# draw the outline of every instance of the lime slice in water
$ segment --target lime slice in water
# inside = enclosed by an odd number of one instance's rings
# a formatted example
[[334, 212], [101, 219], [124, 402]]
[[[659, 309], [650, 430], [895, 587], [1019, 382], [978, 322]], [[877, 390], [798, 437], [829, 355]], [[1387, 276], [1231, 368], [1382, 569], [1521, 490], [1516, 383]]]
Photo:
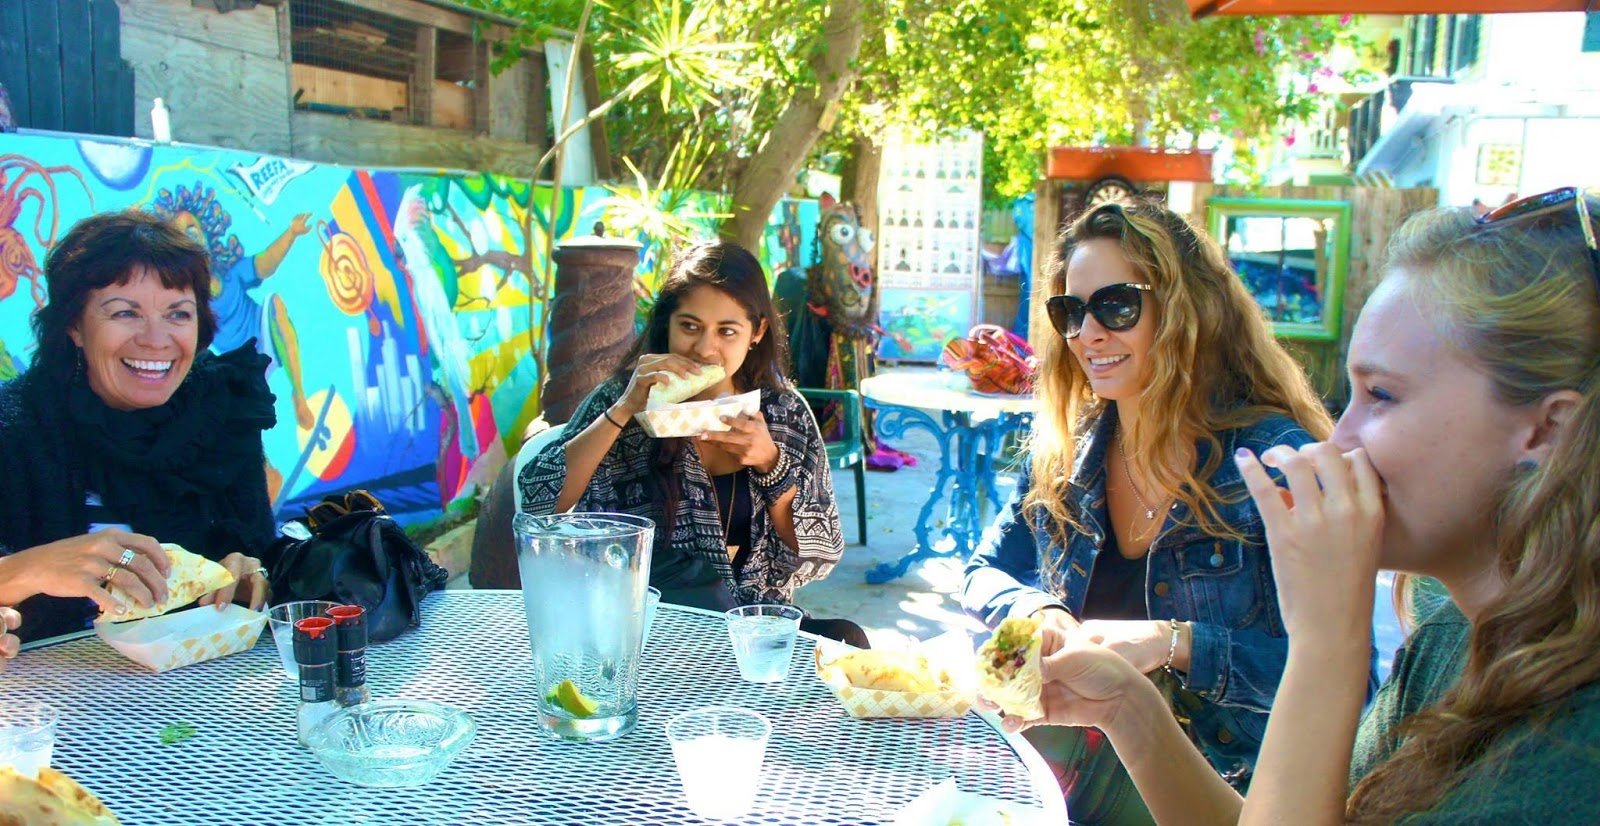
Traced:
[[595, 701], [585, 696], [571, 679], [564, 679], [547, 695], [546, 700], [580, 719], [593, 716], [598, 711], [598, 706]]

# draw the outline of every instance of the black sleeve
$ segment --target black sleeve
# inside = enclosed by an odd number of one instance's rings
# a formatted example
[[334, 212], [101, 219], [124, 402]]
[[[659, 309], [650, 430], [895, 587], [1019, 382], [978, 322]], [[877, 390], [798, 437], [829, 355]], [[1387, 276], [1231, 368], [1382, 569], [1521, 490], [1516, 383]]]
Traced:
[[267, 491], [264, 451], [260, 446], [260, 437], [258, 433], [255, 437], [257, 444], [252, 459], [246, 461], [233, 482], [223, 492], [223, 506], [221, 513], [212, 525], [208, 537], [210, 545], [220, 558], [234, 551], [269, 562], [262, 557], [275, 538], [276, 524]]

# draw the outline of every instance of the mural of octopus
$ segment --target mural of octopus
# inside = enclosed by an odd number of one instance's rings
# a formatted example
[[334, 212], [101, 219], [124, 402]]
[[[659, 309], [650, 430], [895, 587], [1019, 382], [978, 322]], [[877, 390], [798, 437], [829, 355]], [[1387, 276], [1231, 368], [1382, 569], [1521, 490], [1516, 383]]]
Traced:
[[[41, 249], [48, 249], [56, 242], [60, 228], [59, 202], [54, 176], [63, 173], [72, 175], [89, 191], [82, 174], [69, 166], [44, 167], [21, 154], [0, 155], [0, 301], [14, 293], [20, 280], [29, 280], [31, 296], [36, 306], [43, 306], [46, 297], [45, 288], [40, 278], [42, 270], [22, 231], [15, 226], [25, 204], [32, 200], [38, 201], [38, 213], [33, 223], [33, 238]], [[28, 185], [36, 177], [40, 184]], [[48, 231], [43, 227], [48, 219]]]

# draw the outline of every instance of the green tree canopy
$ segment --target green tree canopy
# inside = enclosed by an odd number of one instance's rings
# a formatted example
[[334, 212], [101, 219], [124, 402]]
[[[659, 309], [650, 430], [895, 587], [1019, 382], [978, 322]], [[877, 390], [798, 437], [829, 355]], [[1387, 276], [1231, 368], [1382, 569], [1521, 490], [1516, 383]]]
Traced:
[[[713, 94], [636, 96], [610, 110], [606, 122], [611, 149], [654, 179], [686, 135], [701, 134], [703, 158], [686, 159], [701, 172], [698, 187], [733, 193], [762, 152], [801, 157], [821, 152], [848, 152], [858, 136], [876, 139], [886, 127], [902, 126], [929, 133], [966, 128], [986, 133], [985, 192], [993, 201], [1031, 191], [1045, 149], [1057, 145], [1121, 144], [1190, 145], [1208, 135], [1229, 135], [1241, 143], [1248, 162], [1251, 145], [1275, 139], [1285, 121], [1314, 114], [1322, 94], [1288, 78], [1317, 74], [1333, 47], [1353, 38], [1348, 19], [1278, 17], [1189, 20], [1183, 0], [833, 0], [606, 0], [591, 13], [587, 37], [595, 52], [601, 90], [622, 90], [638, 80], [640, 36], [665, 15], [701, 15], [705, 43], [741, 44], [721, 56], [737, 63], [738, 84], [714, 84]], [[858, 77], [839, 99], [826, 103], [822, 126], [832, 128], [821, 144], [773, 146], [774, 140], [803, 140], [773, 132], [790, 103], [838, 78], [818, 76], [819, 55], [841, 42], [840, 9], [859, 7], [859, 56], [848, 64]], [[577, 24], [584, 3], [573, 0], [470, 0], [473, 4], [527, 20], [523, 35], [532, 40]]]

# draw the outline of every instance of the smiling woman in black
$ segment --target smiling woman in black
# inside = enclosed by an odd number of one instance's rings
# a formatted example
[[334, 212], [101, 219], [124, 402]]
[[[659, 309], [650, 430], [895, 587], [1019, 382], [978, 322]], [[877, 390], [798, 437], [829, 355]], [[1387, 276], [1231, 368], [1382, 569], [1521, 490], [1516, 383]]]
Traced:
[[24, 617], [17, 634], [27, 641], [85, 629], [97, 610], [117, 610], [107, 586], [113, 583], [143, 602], [164, 595], [166, 562], [158, 542], [176, 543], [229, 567], [239, 583], [202, 598], [202, 602], [243, 601], [256, 608], [266, 600], [267, 584], [257, 556], [273, 537], [260, 434], [274, 423], [273, 398], [262, 376], [266, 361], [251, 346], [218, 356], [206, 351], [217, 326], [210, 307], [211, 275], [207, 252], [155, 216], [132, 210], [85, 219], [66, 234], [45, 262], [50, 299], [34, 316], [38, 353], [26, 372], [0, 390], [0, 605], [17, 605]]

